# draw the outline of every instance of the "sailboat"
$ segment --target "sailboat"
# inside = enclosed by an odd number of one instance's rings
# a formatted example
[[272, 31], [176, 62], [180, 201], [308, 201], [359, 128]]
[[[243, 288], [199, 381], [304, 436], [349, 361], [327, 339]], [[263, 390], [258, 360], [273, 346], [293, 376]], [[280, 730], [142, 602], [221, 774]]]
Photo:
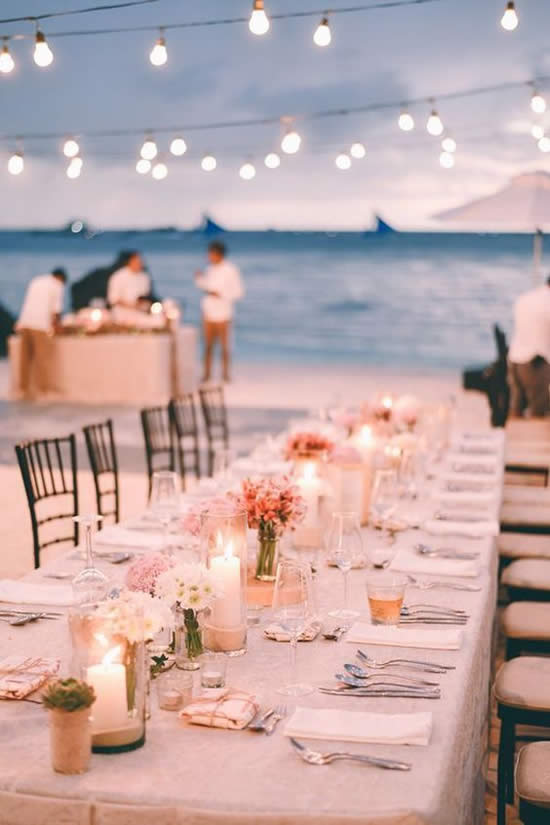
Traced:
[[207, 236], [211, 236], [220, 234], [226, 232], [224, 228], [213, 220], [211, 218], [206, 212], [203, 215], [201, 224], [194, 231], [201, 233]]

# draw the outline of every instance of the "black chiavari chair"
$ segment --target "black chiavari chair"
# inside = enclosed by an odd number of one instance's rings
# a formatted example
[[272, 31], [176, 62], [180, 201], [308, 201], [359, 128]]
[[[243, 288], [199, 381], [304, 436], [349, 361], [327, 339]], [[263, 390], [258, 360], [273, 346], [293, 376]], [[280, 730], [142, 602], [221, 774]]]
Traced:
[[149, 497], [152, 489], [152, 479], [154, 472], [166, 470], [176, 471], [176, 452], [174, 432], [169, 413], [168, 407], [159, 406], [140, 410], [140, 414], [145, 444], [146, 460], [149, 483]]
[[[30, 512], [33, 540], [34, 562], [35, 568], [40, 567], [40, 553], [43, 549], [59, 543], [70, 542], [73, 546], [78, 544], [78, 524], [72, 520], [78, 514], [78, 500], [76, 440], [73, 434], [66, 437], [38, 440], [16, 444], [15, 450], [23, 481]], [[48, 502], [56, 498], [60, 498], [61, 513], [51, 513]], [[62, 535], [55, 535], [54, 528], [59, 524], [63, 523]], [[69, 521], [68, 528], [64, 523]]]
[[223, 389], [222, 385], [205, 385], [199, 388], [199, 395], [207, 437], [208, 447], [208, 474], [212, 477], [214, 466], [214, 457], [216, 448], [229, 448], [229, 429]]
[[200, 457], [198, 424], [194, 398], [192, 393], [188, 393], [180, 397], [171, 400], [169, 406], [169, 417], [175, 433], [181, 478], [184, 490], [186, 483], [186, 477], [190, 474], [199, 479], [201, 474], [200, 469]]
[[113, 518], [115, 523], [119, 522], [120, 511], [118, 464], [112, 419], [108, 419], [107, 421], [83, 427], [84, 436], [89, 460], [93, 475], [98, 515], [103, 516], [103, 521], [99, 523], [98, 528], [103, 524], [105, 519]]

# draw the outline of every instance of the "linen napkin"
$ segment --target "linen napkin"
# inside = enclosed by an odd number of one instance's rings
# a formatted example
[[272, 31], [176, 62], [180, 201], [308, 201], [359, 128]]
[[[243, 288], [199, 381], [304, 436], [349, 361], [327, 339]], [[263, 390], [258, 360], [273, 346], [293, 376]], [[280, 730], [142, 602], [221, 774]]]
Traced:
[[73, 594], [71, 585], [43, 584], [20, 580], [1, 579], [0, 584], [0, 602], [46, 606], [67, 606], [73, 603]]
[[423, 556], [408, 548], [400, 548], [389, 567], [393, 570], [413, 574], [475, 578], [480, 574], [480, 562], [476, 559], [470, 560]]
[[345, 638], [346, 643], [367, 644], [426, 649], [457, 650], [461, 648], [463, 637], [463, 630], [455, 627], [413, 627], [378, 625], [356, 622], [349, 630]]
[[492, 473], [471, 473], [451, 471], [445, 471], [439, 477], [444, 487], [451, 491], [468, 491], [495, 490], [497, 484], [500, 485], [500, 476]]
[[39, 688], [49, 679], [58, 673], [61, 660], [52, 658], [30, 657], [19, 655], [12, 655], [0, 660], [0, 699], [21, 699]]
[[321, 708], [314, 708], [298, 706], [284, 728], [284, 735], [298, 738], [330, 740], [340, 740], [361, 743], [420, 745], [428, 745], [431, 736], [432, 726], [432, 712], [391, 714]]
[[128, 528], [121, 525], [111, 525], [97, 532], [94, 537], [94, 544], [97, 549], [97, 554], [101, 556], [101, 547], [107, 547], [111, 553], [113, 547], [124, 548], [129, 548], [149, 550], [158, 550], [162, 548], [164, 539], [160, 530], [156, 533], [148, 529], [141, 530]]
[[456, 520], [434, 519], [429, 519], [422, 525], [424, 530], [432, 535], [445, 536], [464, 536], [473, 538], [490, 537], [498, 536], [500, 529], [499, 522], [495, 519], [487, 519], [479, 521], [460, 520], [459, 515]]
[[462, 453], [447, 453], [446, 459], [446, 463], [450, 470], [461, 474], [465, 473], [478, 474], [487, 474], [496, 475], [500, 467], [496, 457], [492, 456], [484, 456], [466, 455]]
[[[264, 636], [269, 639], [280, 642], [289, 642], [291, 638], [291, 634], [280, 625], [276, 623], [273, 623], [264, 628]], [[302, 631], [298, 637], [298, 641], [313, 641], [319, 633], [322, 627], [322, 623], [319, 621], [313, 621]]]
[[243, 729], [254, 717], [260, 708], [255, 696], [242, 691], [229, 689], [220, 696], [215, 698], [206, 697], [197, 699], [179, 712], [179, 717], [192, 724], [238, 730]]
[[442, 505], [450, 509], [453, 508], [476, 511], [491, 511], [496, 509], [498, 501], [496, 492], [487, 490], [477, 490], [479, 491], [465, 490], [451, 491], [443, 489], [434, 493], [435, 499]]

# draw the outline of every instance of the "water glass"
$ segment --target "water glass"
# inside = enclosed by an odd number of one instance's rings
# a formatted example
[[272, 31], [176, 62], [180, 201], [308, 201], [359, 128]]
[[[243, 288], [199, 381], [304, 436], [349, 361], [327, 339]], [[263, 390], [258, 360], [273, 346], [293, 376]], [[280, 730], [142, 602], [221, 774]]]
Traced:
[[348, 577], [353, 565], [362, 559], [363, 553], [363, 543], [358, 514], [354, 512], [339, 512], [333, 513], [331, 525], [325, 539], [326, 547], [330, 561], [334, 563], [343, 574], [344, 590], [344, 607], [330, 612], [330, 616], [345, 620], [359, 617], [360, 613], [349, 608], [349, 596]]
[[397, 471], [393, 469], [378, 469], [375, 474], [370, 504], [371, 514], [375, 522], [375, 526], [385, 530], [390, 519], [394, 514], [397, 507], [399, 491], [398, 486], [398, 478]]
[[218, 448], [214, 450], [213, 463], [213, 477], [218, 483], [220, 487], [227, 487], [231, 486], [233, 479], [233, 471], [232, 466], [235, 460], [235, 454], [233, 450], [228, 448]]
[[407, 583], [407, 579], [402, 575], [386, 572], [369, 574], [366, 583], [367, 595], [372, 624], [393, 625], [399, 625], [400, 617]]
[[315, 616], [315, 603], [311, 573], [307, 566], [291, 560], [281, 560], [278, 565], [274, 587], [272, 604], [275, 620], [290, 636], [290, 664], [291, 682], [279, 688], [277, 692], [292, 696], [302, 696], [312, 692], [314, 688], [308, 684], [298, 682], [296, 676], [296, 656], [297, 642], [300, 635]]
[[168, 529], [171, 521], [176, 518], [180, 510], [180, 480], [178, 474], [172, 471], [159, 471], [153, 473], [150, 505], [153, 515], [161, 524], [163, 528], [163, 549], [166, 549], [168, 544]]
[[156, 680], [157, 696], [159, 708], [163, 710], [173, 711], [177, 711], [181, 709], [192, 700], [193, 686], [193, 678], [191, 674], [174, 669], [166, 673], [159, 676]]

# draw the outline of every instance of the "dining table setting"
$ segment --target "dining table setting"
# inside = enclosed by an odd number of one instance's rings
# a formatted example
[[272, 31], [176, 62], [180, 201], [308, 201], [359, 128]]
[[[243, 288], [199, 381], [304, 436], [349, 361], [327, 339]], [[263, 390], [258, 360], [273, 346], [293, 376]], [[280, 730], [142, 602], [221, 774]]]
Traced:
[[483, 821], [491, 676], [494, 658], [499, 526], [505, 448], [502, 430], [466, 429], [449, 407], [384, 392], [358, 410], [339, 409], [290, 421], [285, 431], [252, 446], [247, 455], [218, 455], [214, 475], [182, 490], [174, 473], [158, 473], [143, 512], [119, 524], [102, 525], [98, 516], [80, 515], [83, 541], [19, 580], [0, 579], [0, 820], [7, 825], [38, 823], [220, 825], [314, 825], [476, 825]]

